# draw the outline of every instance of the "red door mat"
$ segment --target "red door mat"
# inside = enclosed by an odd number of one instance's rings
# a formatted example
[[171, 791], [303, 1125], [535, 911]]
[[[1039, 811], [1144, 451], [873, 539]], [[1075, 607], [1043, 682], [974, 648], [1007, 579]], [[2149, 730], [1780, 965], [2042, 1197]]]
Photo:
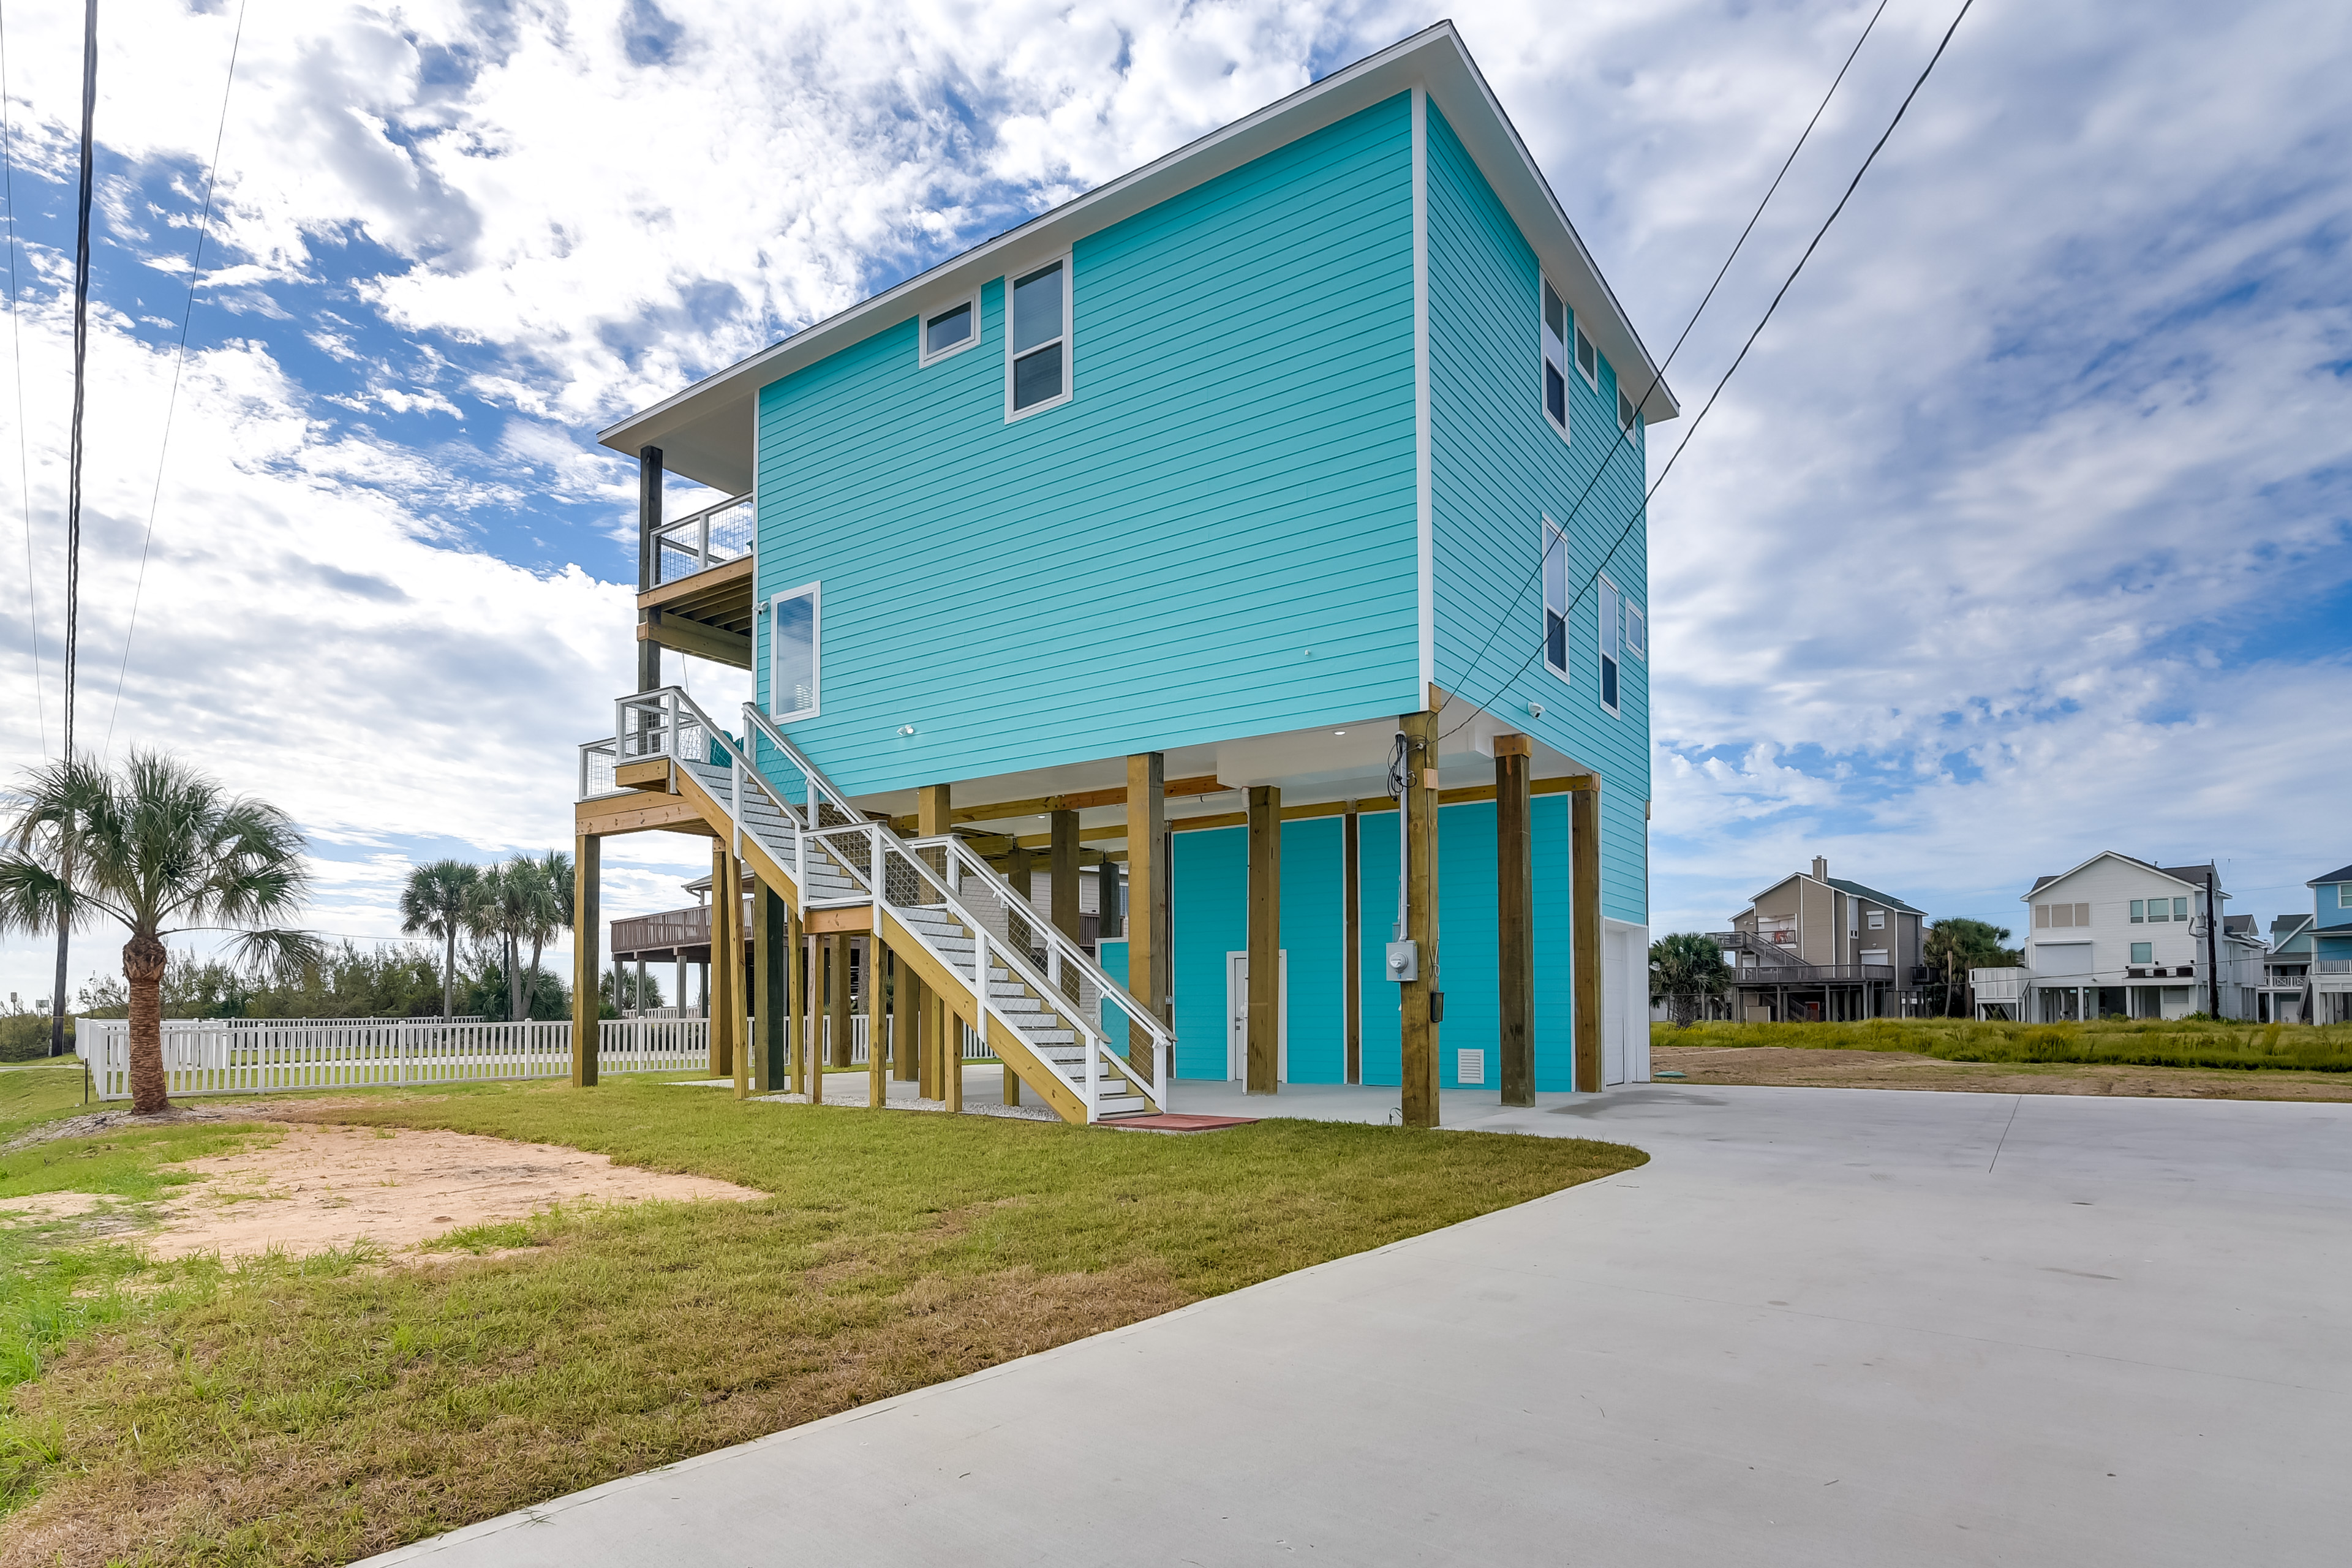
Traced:
[[1165, 1132], [1195, 1132], [1255, 1123], [1257, 1119], [1198, 1114], [1162, 1113], [1127, 1116], [1106, 1119], [1100, 1125], [1125, 1130], [1143, 1130]]

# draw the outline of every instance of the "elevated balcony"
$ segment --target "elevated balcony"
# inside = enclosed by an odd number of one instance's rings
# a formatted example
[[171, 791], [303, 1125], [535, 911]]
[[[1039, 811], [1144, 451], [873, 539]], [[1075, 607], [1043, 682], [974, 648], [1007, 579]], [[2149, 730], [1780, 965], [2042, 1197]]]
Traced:
[[640, 640], [745, 669], [751, 668], [754, 615], [753, 548], [755, 516], [751, 496], [742, 494], [662, 525], [649, 537], [637, 606], [644, 613], [638, 631]]

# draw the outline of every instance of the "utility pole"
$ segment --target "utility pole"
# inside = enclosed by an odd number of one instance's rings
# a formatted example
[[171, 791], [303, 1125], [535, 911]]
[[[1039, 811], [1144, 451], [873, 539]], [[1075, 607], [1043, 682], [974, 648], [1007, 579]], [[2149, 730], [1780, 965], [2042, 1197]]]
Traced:
[[2218, 931], [2221, 917], [2218, 901], [2215, 873], [2210, 865], [2206, 883], [2206, 935], [2208, 950], [2208, 1015], [2217, 1020], [2222, 1016], [2220, 1004], [2221, 984], [2218, 963]]
[[[93, 152], [98, 0], [86, 0], [78, 225], [73, 317], [73, 386], [70, 418], [62, 762], [70, 770], [74, 758], [79, 576], [88, 306], [90, 268], [90, 222], [93, 185]], [[64, 1055], [70, 924], [71, 823], [62, 824], [59, 865], [61, 885], [52, 1007], [51, 1056]]]

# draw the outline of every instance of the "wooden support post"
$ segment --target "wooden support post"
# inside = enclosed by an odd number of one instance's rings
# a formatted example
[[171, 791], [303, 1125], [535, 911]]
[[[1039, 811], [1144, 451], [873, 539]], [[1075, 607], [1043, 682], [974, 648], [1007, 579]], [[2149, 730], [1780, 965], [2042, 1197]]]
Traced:
[[851, 1007], [851, 939], [846, 933], [836, 933], [828, 940], [828, 1005], [831, 1037], [826, 1056], [829, 1065], [842, 1068], [851, 1065], [854, 1047]]
[[912, 964], [896, 963], [891, 1008], [891, 1054], [894, 1079], [904, 1083], [919, 1081], [919, 1052], [920, 1035], [919, 1016], [926, 988]]
[[[656, 538], [663, 521], [664, 477], [664, 455], [660, 447], [647, 446], [640, 449], [640, 595], [656, 587], [659, 566]], [[637, 643], [637, 689], [642, 692], [660, 688], [660, 645], [645, 639]], [[642, 625], [647, 618], [647, 612], [640, 610], [637, 616]]]
[[868, 1081], [869, 1109], [886, 1106], [889, 1052], [885, 978], [885, 946], [877, 934], [869, 934], [866, 940], [864, 984], [868, 1036]]
[[1281, 796], [1279, 787], [1260, 785], [1247, 790], [1247, 872], [1245, 942], [1248, 966], [1245, 1037], [1245, 1092], [1255, 1095], [1277, 1093], [1281, 993], [1280, 869]]
[[1099, 855], [1097, 869], [1097, 956], [1100, 942], [1119, 939], [1123, 933], [1119, 915], [1119, 875], [1118, 866], [1108, 851]]
[[601, 965], [601, 837], [581, 835], [575, 841], [574, 936], [575, 946], [571, 1082], [577, 1087], [594, 1087], [598, 1081], [598, 1044], [600, 1033], [599, 975]]
[[1360, 817], [1353, 800], [1349, 801], [1343, 818], [1343, 975], [1344, 1081], [1349, 1084], [1361, 1083], [1361, 1027], [1362, 1024]]
[[[1170, 946], [1172, 928], [1168, 881], [1170, 838], [1165, 823], [1165, 754], [1154, 752], [1127, 757], [1127, 799], [1129, 992], [1166, 1026], [1172, 1025], [1172, 991]], [[1142, 1028], [1130, 1026], [1129, 1062], [1138, 1072], [1148, 1075], [1153, 1070], [1151, 1038]]]
[[806, 1034], [805, 1018], [804, 939], [795, 907], [778, 898], [782, 933], [781, 956], [784, 988], [781, 1006], [785, 1030], [785, 1063], [782, 1087], [785, 1092], [803, 1092]]
[[1505, 734], [1495, 740], [1497, 859], [1498, 1079], [1503, 1105], [1534, 1105], [1534, 987], [1531, 784], [1532, 742], [1526, 734]]
[[1025, 902], [1032, 898], [1034, 857], [1030, 851], [1020, 847], [1017, 844], [1006, 860], [1007, 885]]
[[[1599, 778], [1588, 773], [1571, 790], [1571, 911], [1574, 1009], [1574, 1082], [1578, 1091], [1597, 1092], [1603, 1088], [1603, 994]], [[1786, 1020], [1785, 1000], [1780, 1012]]]
[[785, 975], [790, 957], [784, 901], [775, 889], [754, 875], [749, 878], [752, 905], [753, 981], [752, 993], [756, 1030], [752, 1050], [752, 1088], [760, 1094], [782, 1092], [788, 1075], [786, 1064], [788, 1005]]
[[808, 932], [803, 924], [799, 946], [802, 964], [802, 1008], [796, 1018], [798, 1049], [795, 1058], [801, 1092], [809, 1095], [814, 1102], [822, 1102], [823, 1066], [822, 1019], [824, 1016], [824, 940]]
[[1435, 858], [1437, 846], [1436, 715], [1432, 710], [1402, 715], [1399, 722], [1408, 742], [1404, 837], [1406, 912], [1406, 938], [1417, 945], [1417, 978], [1400, 984], [1402, 1056], [1402, 1119], [1406, 1127], [1433, 1128], [1439, 1124], [1439, 1027], [1434, 1016], [1439, 994]]
[[1076, 811], [1058, 810], [1050, 813], [1051, 841], [1048, 858], [1051, 919], [1053, 925], [1076, 943], [1081, 936], [1079, 855], [1080, 840], [1080, 817]]
[[919, 1099], [935, 1101], [943, 1098], [939, 1064], [940, 1043], [945, 1032], [946, 994], [942, 993], [933, 993], [926, 997], [919, 1054]]
[[739, 1096], [749, 1095], [747, 1041], [742, 1037], [748, 992], [742, 964], [743, 921], [739, 864], [724, 844], [715, 847], [713, 883], [713, 942], [714, 998], [725, 1029], [713, 1028], [711, 1076], [733, 1078]]
[[949, 1113], [960, 1113], [963, 1108], [963, 1064], [961, 1029], [955, 1016], [950, 1011], [941, 1042], [943, 1090], [942, 1097]]
[[951, 831], [950, 785], [942, 784], [919, 786], [918, 790], [918, 837], [927, 838], [943, 837]]

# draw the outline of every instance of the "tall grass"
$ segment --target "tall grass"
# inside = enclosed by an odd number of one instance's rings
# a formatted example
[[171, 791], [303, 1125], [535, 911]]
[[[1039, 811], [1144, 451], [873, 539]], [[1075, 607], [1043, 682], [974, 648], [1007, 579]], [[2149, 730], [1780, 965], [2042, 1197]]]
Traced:
[[2016, 1063], [2094, 1063], [2222, 1068], [2352, 1072], [2352, 1026], [2308, 1026], [2196, 1021], [2104, 1021], [2085, 1023], [2027, 1024], [1948, 1019], [1882, 1019], [1853, 1023], [1703, 1023], [1682, 1031], [1663, 1024], [1652, 1026], [1654, 1045], [1774, 1047], [1911, 1052], [1955, 1061]]

